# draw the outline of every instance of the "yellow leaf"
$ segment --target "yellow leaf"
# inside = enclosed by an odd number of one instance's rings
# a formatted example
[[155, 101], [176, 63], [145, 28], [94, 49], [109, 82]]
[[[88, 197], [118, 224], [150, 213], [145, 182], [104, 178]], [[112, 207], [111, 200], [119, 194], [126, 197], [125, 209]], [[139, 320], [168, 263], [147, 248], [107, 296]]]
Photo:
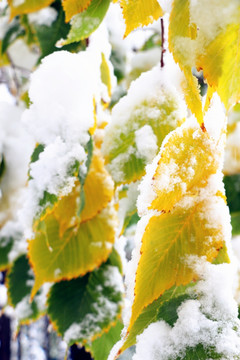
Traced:
[[224, 245], [225, 231], [221, 223], [216, 224], [209, 214], [210, 209], [214, 211], [218, 208], [227, 207], [222, 197], [218, 196], [213, 196], [208, 199], [203, 201], [194, 203], [191, 207], [187, 208], [176, 207], [171, 213], [161, 214], [157, 216], [152, 216], [149, 221], [142, 238], [141, 255], [136, 275], [135, 287], [134, 292], [135, 296], [132, 311], [132, 315], [128, 331], [129, 331], [142, 310], [165, 292], [173, 286], [185, 285], [198, 278], [188, 260], [191, 255], [200, 257], [205, 256], [208, 262], [212, 262], [217, 256], [220, 250]]
[[91, 164], [89, 172], [87, 176], [86, 181], [84, 185], [85, 199], [85, 206], [81, 215], [81, 222], [87, 221], [99, 213], [102, 209], [106, 207], [108, 203], [112, 200], [114, 193], [114, 184], [111, 177], [107, 171], [104, 166], [104, 161], [100, 151], [95, 151]]
[[102, 60], [100, 69], [101, 71], [101, 79], [103, 83], [104, 84], [106, 85], [108, 92], [108, 96], [111, 97], [112, 88], [111, 83], [111, 75], [108, 63], [104, 54], [103, 52], [102, 55]]
[[77, 215], [81, 186], [78, 180], [77, 180], [71, 193], [58, 201], [54, 207], [40, 219], [43, 220], [52, 213], [53, 213], [59, 223], [59, 232], [61, 237], [68, 228], [91, 219], [104, 209], [112, 199], [114, 194], [114, 184], [109, 174], [105, 168], [103, 158], [99, 150], [95, 150], [93, 156], [88, 174], [84, 185], [85, 205], [81, 214], [80, 219]]
[[141, 26], [149, 25], [151, 23], [156, 20], [164, 14], [157, 0], [136, 0], [132, 1], [126, 0], [120, 0], [120, 4], [123, 10], [123, 16], [125, 20], [126, 26], [125, 37], [133, 30]]
[[8, 1], [11, 11], [11, 19], [18, 15], [25, 14], [37, 11], [41, 9], [50, 5], [54, 0], [25, 0], [21, 1], [9, 0]]
[[[240, 100], [240, 24], [240, 20], [238, 24], [232, 24], [227, 27], [226, 31], [222, 31], [206, 48], [204, 52], [200, 54], [197, 60], [197, 67], [203, 69], [204, 75], [207, 79], [209, 85], [213, 87], [218, 93], [227, 110], [228, 110]], [[240, 7], [239, 9], [239, 19], [240, 17]]]
[[91, 2], [91, 0], [63, 0], [62, 3], [62, 5], [64, 9], [66, 18], [66, 22], [69, 22], [73, 16], [77, 14], [82, 12], [87, 9]]
[[179, 65], [185, 76], [185, 79], [182, 84], [182, 87], [188, 107], [196, 117], [201, 126], [203, 119], [202, 104], [197, 79], [192, 74], [192, 68], [194, 64], [193, 56], [195, 52], [194, 44], [197, 33], [196, 32], [196, 23], [191, 23], [190, 19], [189, 0], [174, 0], [169, 22], [169, 48], [173, 55], [174, 59]]
[[35, 282], [31, 295], [32, 299], [38, 290], [44, 282], [56, 282], [65, 279], [71, 279], [85, 274], [101, 265], [108, 257], [111, 251], [115, 236], [116, 212], [111, 202], [108, 206], [92, 219], [74, 227], [70, 228], [60, 237], [59, 224], [54, 214], [49, 215], [45, 221], [40, 224], [34, 240], [29, 241], [29, 259], [35, 274]]
[[171, 135], [163, 148], [162, 148], [156, 171], [153, 177], [153, 188], [155, 193], [155, 197], [149, 209], [154, 209], [160, 211], [170, 211], [173, 207], [182, 197], [187, 192], [192, 195], [197, 195], [200, 188], [205, 187], [211, 174], [215, 174], [219, 165], [220, 152], [217, 148], [215, 142], [208, 136], [207, 132], [205, 132], [198, 127], [181, 127], [174, 131]]

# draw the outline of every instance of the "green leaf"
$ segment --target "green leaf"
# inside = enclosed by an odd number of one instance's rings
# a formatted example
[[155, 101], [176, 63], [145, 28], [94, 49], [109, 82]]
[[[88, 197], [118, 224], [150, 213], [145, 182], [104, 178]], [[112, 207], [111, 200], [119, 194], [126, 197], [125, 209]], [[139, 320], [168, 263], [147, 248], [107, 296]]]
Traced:
[[93, 156], [93, 143], [92, 136], [90, 136], [90, 138], [87, 144], [85, 149], [87, 154], [87, 158], [86, 165], [87, 170], [83, 175], [80, 170], [78, 173], [78, 177], [81, 187], [80, 189], [79, 204], [77, 211], [77, 216], [79, 217], [81, 214], [85, 206], [86, 201], [85, 196], [84, 185], [89, 171]]
[[[106, 129], [106, 133], [104, 138], [102, 150], [106, 161], [106, 165], [116, 184], [127, 183], [140, 179], [145, 173], [145, 166], [152, 161], [161, 145], [163, 140], [168, 133], [173, 130], [185, 120], [178, 118], [179, 103], [171, 91], [160, 86], [159, 84], [159, 88], [150, 89], [149, 94], [145, 100], [138, 103], [129, 112], [128, 105], [126, 105], [126, 111], [124, 114], [124, 104], [128, 104], [135, 88], [130, 88], [129, 93], [122, 99], [122, 103], [117, 104], [113, 110], [113, 120]], [[137, 130], [141, 135], [144, 131], [144, 125], [150, 136], [152, 132], [153, 139], [152, 143], [156, 142], [156, 151], [154, 147], [144, 153], [139, 149], [137, 141]], [[121, 123], [119, 120], [118, 112], [120, 112]], [[140, 86], [142, 86], [141, 78], [140, 81]], [[138, 79], [134, 85], [136, 86]]]
[[39, 310], [38, 302], [36, 301], [38, 294], [34, 300], [30, 304], [30, 296], [31, 292], [34, 282], [34, 275], [31, 269], [26, 255], [22, 255], [14, 262], [12, 267], [7, 275], [8, 299], [10, 303], [16, 310], [16, 315], [20, 323], [25, 323], [31, 320], [35, 320], [39, 316], [43, 309]]
[[122, 322], [121, 321], [117, 321], [117, 323], [111, 327], [109, 331], [105, 333], [92, 342], [91, 346], [88, 348], [91, 353], [94, 360], [107, 360], [110, 352], [115, 343], [119, 340], [120, 340], [120, 336], [123, 326]]
[[117, 250], [113, 247], [113, 249], [106, 263], [110, 265], [118, 267], [120, 273], [123, 274], [122, 260], [121, 259], [120, 255]]
[[169, 325], [173, 326], [176, 321], [178, 317], [177, 313], [177, 309], [184, 300], [185, 300], [191, 297], [186, 294], [186, 289], [190, 287], [188, 286], [174, 286], [168, 290], [160, 297], [145, 308], [144, 308], [131, 329], [120, 351], [124, 351], [128, 348], [136, 343], [136, 337], [142, 333], [150, 324], [157, 321], [162, 320], [166, 321]]
[[51, 25], [52, 26], [38, 25], [34, 25], [34, 26], [41, 50], [41, 58], [42, 58], [52, 53], [52, 52], [62, 50], [55, 46], [56, 42], [60, 39], [66, 37], [70, 29], [70, 25], [65, 22], [65, 17], [64, 12], [62, 8], [60, 8], [59, 11], [57, 18]]
[[238, 174], [234, 175], [224, 176], [224, 179], [223, 179], [225, 187], [227, 199], [227, 202], [231, 213], [234, 212], [240, 211], [240, 174]]
[[17, 39], [25, 35], [25, 30], [21, 25], [19, 21], [20, 20], [15, 20], [9, 27], [2, 40], [1, 54], [3, 55], [7, 50], [10, 45]]
[[[39, 160], [40, 153], [41, 154], [44, 150], [45, 146], [42, 144], [37, 144], [35, 147], [33, 152], [31, 156], [30, 163], [31, 164]], [[30, 174], [30, 169], [29, 167], [28, 176], [29, 180], [33, 179], [32, 178]]]
[[212, 359], [210, 360], [220, 359], [224, 359], [223, 355], [216, 353], [214, 349], [207, 347], [209, 348], [205, 348], [202, 344], [198, 344], [195, 348], [188, 348], [186, 351], [186, 352], [185, 356], [178, 357], [176, 360], [194, 360], [192, 359], [201, 360], [207, 360]]
[[238, 235], [240, 235], [240, 211], [238, 212], [231, 213], [231, 220], [232, 230], [232, 234], [233, 236]]
[[92, 0], [92, 1], [88, 8], [83, 12], [74, 16], [71, 22], [71, 29], [67, 37], [67, 39], [60, 42], [60, 45], [64, 45], [69, 44], [73, 42], [79, 41], [89, 37], [98, 27], [101, 23], [108, 9], [111, 0]]
[[48, 300], [48, 314], [59, 334], [64, 337], [65, 341], [69, 344], [76, 342], [85, 343], [91, 342], [95, 337], [100, 335], [111, 326], [112, 323], [116, 321], [120, 314], [122, 303], [122, 284], [118, 285], [122, 280], [121, 276], [117, 267], [105, 264], [104, 263], [101, 267], [86, 275], [69, 281], [62, 281], [54, 285], [51, 289]]
[[1, 237], [0, 240], [0, 271], [2, 271], [6, 269], [9, 265], [9, 261], [8, 256], [10, 252], [12, 249], [14, 243], [14, 239], [11, 237], [7, 238], [5, 237]]
[[3, 175], [5, 170], [5, 163], [4, 156], [0, 154], [0, 179]]
[[43, 217], [47, 211], [47, 210], [51, 210], [54, 206], [57, 201], [58, 201], [58, 197], [54, 194], [52, 194], [46, 191], [44, 191], [44, 195], [43, 196], [41, 200], [40, 198], [39, 205], [41, 209], [39, 213], [37, 214], [37, 218]]

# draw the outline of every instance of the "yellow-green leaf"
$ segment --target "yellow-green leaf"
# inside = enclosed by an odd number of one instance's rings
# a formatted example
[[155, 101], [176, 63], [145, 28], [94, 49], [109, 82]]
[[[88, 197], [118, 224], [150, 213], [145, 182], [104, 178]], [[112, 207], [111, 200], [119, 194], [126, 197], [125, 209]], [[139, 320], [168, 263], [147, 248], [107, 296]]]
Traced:
[[66, 22], [70, 21], [73, 16], [77, 14], [82, 12], [87, 9], [91, 2], [91, 0], [63, 0], [62, 3], [62, 5], [64, 9], [66, 17]]
[[152, 202], [150, 208], [160, 211], [170, 211], [173, 207], [182, 197], [186, 192], [194, 196], [198, 196], [199, 188], [206, 187], [210, 175], [215, 174], [219, 166], [220, 152], [215, 143], [209, 136], [207, 132], [203, 131], [198, 127], [185, 127], [183, 126], [172, 133], [165, 145], [162, 149], [156, 170], [153, 179], [153, 187], [155, 194], [155, 198]]
[[208, 262], [212, 262], [217, 256], [220, 249], [224, 247], [225, 231], [222, 224], [216, 224], [211, 218], [208, 213], [209, 209], [214, 209], [213, 212], [219, 207], [226, 207], [224, 200], [221, 196], [213, 196], [208, 199], [200, 202], [197, 201], [189, 207], [177, 207], [170, 213], [151, 216], [142, 238], [141, 254], [136, 275], [134, 292], [135, 296], [132, 309], [132, 315], [128, 331], [129, 331], [144, 308], [173, 286], [185, 285], [198, 278], [189, 262], [189, 256], [205, 256]]
[[[204, 52], [200, 54], [197, 60], [197, 68], [203, 69], [204, 75], [207, 79], [209, 85], [213, 87], [218, 93], [227, 110], [228, 110], [240, 100], [240, 85], [239, 87], [240, 79], [240, 19], [238, 24], [232, 24], [227, 27], [226, 31], [221, 32], [206, 48]], [[240, 17], [240, 6], [239, 8], [239, 19]]]
[[107, 259], [111, 251], [115, 236], [116, 214], [114, 206], [110, 203], [106, 208], [90, 220], [69, 229], [60, 237], [60, 226], [54, 214], [50, 214], [39, 226], [34, 239], [29, 242], [29, 258], [35, 274], [35, 284], [32, 293], [32, 297], [34, 296], [41, 285], [45, 282], [59, 281], [63, 279], [70, 279], [81, 276], [94, 269]]
[[133, 1], [125, 0], [120, 0], [120, 4], [123, 10], [123, 15], [125, 20], [126, 26], [125, 37], [133, 30], [141, 26], [148, 25], [158, 18], [164, 14], [157, 0], [137, 0]]
[[81, 186], [79, 181], [76, 181], [75, 186], [71, 194], [61, 199], [52, 211], [59, 223], [60, 229], [60, 235], [62, 235], [68, 228], [91, 219], [104, 209], [113, 198], [114, 190], [114, 185], [112, 180], [104, 165], [104, 161], [100, 151], [95, 151], [91, 163], [90, 168], [83, 187], [85, 203], [84, 207], [79, 218], [77, 215], [77, 211], [79, 204], [80, 192]]
[[101, 79], [104, 85], [106, 85], [108, 92], [108, 96], [111, 97], [112, 90], [111, 81], [111, 75], [108, 63], [104, 54], [103, 52], [102, 54], [102, 60], [100, 69], [101, 73]]
[[71, 28], [66, 40], [59, 41], [58, 44], [61, 46], [69, 44], [80, 41], [89, 37], [98, 27], [101, 23], [107, 11], [110, 4], [110, 0], [91, 0], [90, 5], [82, 12], [74, 16], [71, 22]]
[[41, 9], [50, 5], [54, 0], [25, 0], [21, 1], [9, 0], [8, 1], [11, 11], [11, 19], [16, 16], [18, 15], [25, 14], [37, 11]]
[[174, 0], [169, 22], [169, 48], [172, 53], [175, 60], [179, 65], [185, 76], [185, 78], [182, 83], [182, 87], [186, 101], [191, 111], [196, 117], [200, 124], [203, 122], [203, 116], [201, 99], [197, 79], [192, 76], [192, 67], [194, 63], [192, 59], [194, 52], [194, 40], [196, 36], [196, 24], [190, 22], [189, 0]]

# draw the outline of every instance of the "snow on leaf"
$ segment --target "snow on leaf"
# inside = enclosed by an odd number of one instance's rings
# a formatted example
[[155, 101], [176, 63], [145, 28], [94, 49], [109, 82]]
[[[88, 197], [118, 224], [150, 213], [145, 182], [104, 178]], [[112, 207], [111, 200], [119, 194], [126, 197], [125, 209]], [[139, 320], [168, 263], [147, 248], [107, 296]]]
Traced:
[[35, 274], [35, 283], [32, 292], [32, 297], [34, 296], [41, 285], [45, 282], [59, 281], [63, 279], [70, 279], [81, 275], [81, 276], [94, 269], [107, 259], [111, 251], [115, 238], [116, 216], [116, 212], [111, 202], [105, 209], [104, 209], [92, 219], [67, 229], [63, 234], [60, 234], [60, 225], [54, 213], [47, 216], [45, 220], [39, 224], [35, 234], [35, 239], [29, 242], [29, 258]]
[[157, 19], [164, 14], [157, 0], [135, 0], [137, 1], [120, 0], [120, 4], [123, 10], [123, 15], [125, 20], [126, 26], [125, 37], [132, 31], [138, 27], [148, 25], [155, 20], [159, 20]]
[[177, 319], [177, 309], [180, 304], [190, 296], [186, 292], [187, 286], [174, 286], [170, 289], [165, 291], [164, 294], [143, 309], [124, 340], [123, 344], [120, 349], [118, 353], [121, 353], [131, 346], [136, 344], [136, 337], [142, 333], [146, 329], [150, 323], [157, 321], [162, 320], [166, 321], [169, 325], [173, 326], [173, 325]]
[[89, 37], [98, 27], [101, 23], [107, 11], [110, 4], [110, 0], [92, 0], [89, 6], [86, 10], [79, 14], [75, 15], [71, 22], [71, 28], [66, 40], [63, 40], [58, 43], [62, 46], [65, 45], [82, 40]]
[[38, 305], [35, 299], [30, 303], [30, 298], [31, 290], [34, 284], [34, 275], [31, 269], [27, 259], [26, 255], [23, 255], [16, 259], [7, 275], [8, 300], [11, 306], [13, 306], [16, 310], [16, 314], [18, 321], [22, 324], [27, 323], [31, 320], [36, 320], [41, 314], [43, 309], [39, 309]]
[[[74, 188], [70, 194], [61, 198], [55, 205], [42, 219], [43, 220], [49, 213], [53, 213], [59, 223], [59, 233], [61, 237], [68, 228], [76, 225], [91, 219], [104, 209], [113, 198], [114, 189], [114, 185], [112, 180], [105, 168], [103, 158], [99, 150], [95, 150], [90, 166], [90, 167], [83, 185], [77, 179]], [[83, 208], [80, 214], [78, 213], [79, 209], [79, 202], [83, 202]]]
[[112, 114], [112, 121], [107, 127], [102, 148], [108, 169], [117, 184], [124, 183], [128, 183], [138, 180], [144, 175], [146, 164], [153, 160], [165, 136], [184, 121], [185, 114], [183, 102], [173, 85], [164, 80], [165, 73], [156, 68], [144, 74], [132, 84], [127, 95], [114, 107]]
[[192, 195], [197, 195], [200, 187], [206, 187], [209, 177], [217, 172], [221, 152], [217, 149], [216, 145], [206, 132], [202, 131], [198, 126], [187, 127], [183, 127], [179, 128], [169, 136], [168, 140], [164, 145], [159, 155], [159, 159], [156, 170], [153, 177], [152, 184], [156, 198], [152, 202], [150, 208], [160, 211], [168, 211], [172, 209], [175, 204], [179, 201], [186, 192], [191, 192]]
[[[213, 196], [202, 201], [197, 201], [188, 208], [177, 207], [169, 213], [155, 215], [151, 217], [142, 238], [141, 255], [138, 265], [136, 276], [135, 295], [132, 311], [132, 315], [128, 331], [130, 331], [132, 327], [144, 308], [173, 286], [186, 285], [192, 281], [197, 279], [197, 276], [187, 262], [187, 258], [191, 255], [195, 255], [199, 257], [204, 256], [210, 263], [216, 258], [220, 249], [224, 246], [225, 238], [225, 230], [221, 222], [215, 223], [211, 216], [212, 212], [217, 211], [218, 207], [226, 209], [226, 205], [222, 197], [218, 196]], [[227, 255], [224, 261], [228, 261]]]
[[69, 281], [62, 281], [54, 285], [50, 292], [48, 300], [48, 313], [50, 318], [58, 332], [69, 345], [75, 342], [85, 343], [89, 343], [104, 332], [108, 330], [120, 315], [122, 304], [122, 297], [123, 289], [122, 278], [117, 267], [105, 264], [104, 263], [101, 267], [86, 275]]
[[38, 11], [39, 10], [50, 5], [54, 0], [22, 0], [18, 1], [14, 0], [8, 0], [9, 5], [11, 10], [11, 19], [16, 16], [21, 14], [25, 14]]
[[73, 16], [77, 14], [82, 12], [87, 9], [87, 8], [90, 4], [92, 0], [63, 0], [62, 3], [66, 16], [66, 22], [70, 21]]
[[90, 352], [95, 360], [107, 360], [109, 355], [110, 351], [115, 343], [120, 339], [121, 329], [122, 331], [123, 326], [122, 322], [118, 319], [117, 323], [112, 326], [111, 327], [107, 332], [105, 332], [99, 337], [94, 340], [91, 345], [86, 347]]

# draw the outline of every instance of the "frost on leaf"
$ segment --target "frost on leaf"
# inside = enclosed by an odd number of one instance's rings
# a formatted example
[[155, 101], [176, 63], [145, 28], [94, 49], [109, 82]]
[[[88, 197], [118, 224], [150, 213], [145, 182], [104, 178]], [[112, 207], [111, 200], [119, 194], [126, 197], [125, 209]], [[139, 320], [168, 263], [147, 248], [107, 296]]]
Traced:
[[132, 31], [138, 27], [151, 24], [154, 20], [158, 20], [158, 18], [164, 14], [157, 0], [135, 0], [137, 1], [120, 0], [120, 4], [123, 10], [123, 15], [125, 20], [126, 26], [125, 37]]
[[54, 285], [50, 292], [48, 300], [48, 313], [50, 318], [58, 332], [68, 344], [77, 342], [90, 344], [98, 336], [109, 329], [118, 318], [121, 312], [123, 287], [122, 278], [117, 267], [104, 263], [101, 267], [86, 275], [69, 281], [62, 281]]
[[112, 121], [107, 127], [102, 148], [108, 169], [117, 184], [124, 183], [128, 183], [138, 180], [144, 175], [146, 164], [153, 160], [158, 151], [165, 136], [183, 122], [186, 115], [185, 104], [177, 92], [176, 88], [165, 79], [164, 72], [156, 68], [144, 74], [132, 84], [127, 95], [114, 107], [112, 114]]

